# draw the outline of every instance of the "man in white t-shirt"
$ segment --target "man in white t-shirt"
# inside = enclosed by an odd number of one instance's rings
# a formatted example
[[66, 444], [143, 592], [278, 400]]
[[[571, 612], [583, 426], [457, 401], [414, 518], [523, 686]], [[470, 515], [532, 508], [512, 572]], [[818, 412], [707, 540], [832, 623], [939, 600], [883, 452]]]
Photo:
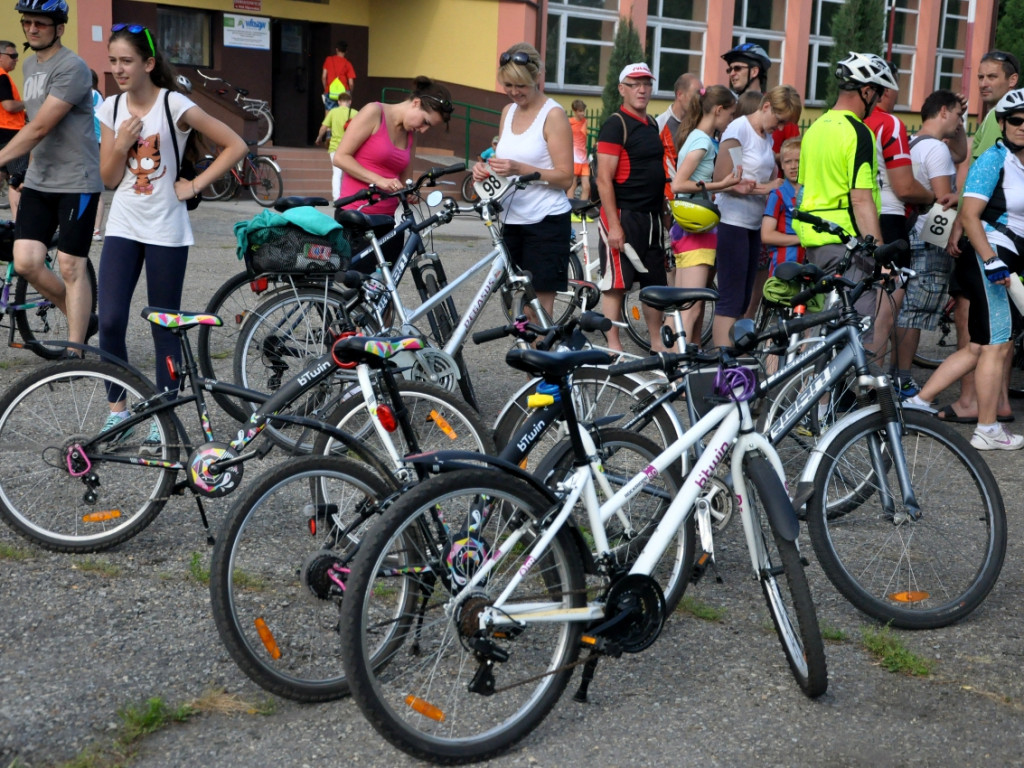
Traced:
[[[896, 362], [899, 394], [904, 397], [915, 396], [920, 389], [911, 377], [910, 368], [919, 343], [921, 330], [933, 330], [936, 326], [941, 308], [947, 294], [952, 267], [952, 257], [945, 247], [923, 241], [924, 228], [933, 224], [923, 215], [918, 217], [910, 233], [911, 251], [910, 266], [918, 275], [907, 284], [906, 297], [898, 319], [898, 344]], [[946, 139], [954, 139], [959, 133], [963, 112], [961, 97], [949, 90], [937, 90], [926, 99], [921, 110], [922, 126], [910, 143], [910, 154], [915, 178], [938, 199], [947, 198], [955, 191], [956, 169]], [[934, 224], [949, 232], [949, 223], [936, 220]], [[951, 220], [956, 213], [952, 210], [946, 215]]]

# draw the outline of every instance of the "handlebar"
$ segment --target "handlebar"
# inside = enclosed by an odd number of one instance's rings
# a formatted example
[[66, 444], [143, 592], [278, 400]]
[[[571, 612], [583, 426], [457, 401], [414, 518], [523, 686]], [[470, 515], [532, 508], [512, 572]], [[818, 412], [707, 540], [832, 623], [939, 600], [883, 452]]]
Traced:
[[555, 325], [547, 328], [528, 322], [525, 315], [521, 315], [511, 324], [474, 333], [472, 337], [474, 343], [481, 344], [512, 336], [531, 344], [538, 339], [543, 339], [537, 345], [539, 349], [551, 349], [554, 345], [571, 337], [577, 329], [584, 332], [607, 331], [613, 326], [611, 320], [596, 312], [587, 311], [561, 325]]
[[370, 184], [367, 188], [347, 197], [336, 199], [333, 204], [335, 208], [341, 208], [356, 202], [365, 201], [373, 203], [390, 198], [402, 198], [407, 195], [417, 193], [421, 187], [426, 186], [430, 187], [434, 186], [437, 179], [443, 176], [461, 172], [465, 170], [465, 163], [457, 163], [452, 165], [443, 167], [431, 167], [420, 176], [416, 181], [408, 180], [402, 189], [389, 192], [379, 190], [374, 184]]

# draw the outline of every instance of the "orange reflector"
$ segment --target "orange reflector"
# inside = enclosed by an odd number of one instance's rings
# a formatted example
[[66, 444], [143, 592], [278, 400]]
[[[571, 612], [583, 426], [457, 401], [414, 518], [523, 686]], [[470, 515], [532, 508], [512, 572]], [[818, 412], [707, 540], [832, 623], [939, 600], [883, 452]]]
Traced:
[[254, 622], [257, 631], [264, 645], [271, 657], [276, 660], [281, 658], [281, 652], [271, 631], [262, 617], [257, 617]]
[[921, 602], [930, 598], [930, 593], [919, 591], [905, 591], [890, 594], [889, 598], [894, 601], [904, 603], [910, 603]]
[[432, 409], [429, 415], [429, 419], [435, 423], [447, 437], [454, 441], [458, 436], [447, 420], [444, 419], [437, 411]]
[[581, 642], [588, 645], [596, 645], [597, 639], [592, 636], [587, 636], [585, 635], [581, 637]]
[[641, 311], [639, 306], [634, 305], [630, 308], [630, 312], [634, 320], [641, 320]]
[[408, 695], [405, 700], [406, 704], [415, 711], [429, 718], [438, 722], [445, 722], [445, 714], [437, 707], [421, 699], [412, 695]]
[[527, 469], [528, 463], [528, 456], [521, 461], [519, 465], [521, 469]]
[[703, 551], [698, 559], [696, 564], [702, 566], [709, 560], [710, 555]]
[[376, 414], [378, 420], [387, 432], [392, 433], [397, 429], [397, 422], [391, 408], [387, 405], [379, 405]]
[[116, 508], [111, 510], [106, 510], [90, 513], [83, 516], [83, 522], [89, 523], [94, 522], [102, 522], [120, 517], [122, 512]]

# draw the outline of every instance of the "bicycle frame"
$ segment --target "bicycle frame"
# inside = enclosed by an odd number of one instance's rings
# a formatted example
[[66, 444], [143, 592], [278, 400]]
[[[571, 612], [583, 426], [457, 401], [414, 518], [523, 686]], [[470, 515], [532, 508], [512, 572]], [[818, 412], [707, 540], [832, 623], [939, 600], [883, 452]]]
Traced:
[[[610, 494], [610, 485], [602, 475], [595, 445], [584, 429], [575, 431], [591, 462], [577, 468], [565, 485], [567, 493], [556, 515], [547, 517], [547, 522], [522, 567], [492, 604], [484, 608], [479, 618], [480, 630], [525, 622], [589, 622], [604, 617], [604, 605], [593, 602], [586, 607], [567, 609], [552, 601], [509, 605], [506, 601], [525, 576], [542, 557], [547, 547], [572, 515], [575, 504], [582, 498], [585, 505], [596, 550], [600, 555], [610, 550], [604, 523], [616, 515], [630, 533], [628, 522], [621, 512], [626, 502], [641, 491], [648, 480], [664, 472], [712, 430], [716, 429], [710, 443], [714, 448], [703, 451], [685, 480], [681, 491], [672, 502], [657, 527], [630, 570], [630, 574], [649, 575], [689, 517], [694, 514], [696, 502], [708, 478], [731, 451], [731, 463], [738, 503], [753, 568], [758, 572], [766, 557], [764, 546], [754, 526], [742, 469], [742, 458], [750, 451], [764, 453], [780, 478], [784, 478], [781, 461], [767, 440], [753, 430], [753, 422], [747, 403], [729, 403], [716, 406], [690, 429], [603, 503], [599, 504], [594, 482], [601, 484], [604, 492]], [[491, 557], [472, 577], [455, 599], [465, 600], [493, 569], [497, 558]], [[511, 551], [527, 531], [521, 528], [513, 533], [503, 545], [505, 551]]]

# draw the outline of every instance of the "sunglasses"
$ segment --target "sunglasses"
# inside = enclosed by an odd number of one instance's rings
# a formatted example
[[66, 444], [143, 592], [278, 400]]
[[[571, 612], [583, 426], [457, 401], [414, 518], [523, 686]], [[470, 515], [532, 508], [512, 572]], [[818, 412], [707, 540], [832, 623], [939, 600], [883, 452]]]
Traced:
[[641, 81], [627, 82], [623, 81], [621, 85], [631, 88], [653, 87], [653, 82], [650, 80], [639, 80]]
[[19, 53], [17, 52], [3, 52], [3, 55], [5, 55], [13, 59], [13, 60], [17, 60], [19, 57]]
[[1014, 127], [1019, 127], [1024, 125], [1024, 116], [1009, 116], [1004, 119], [1008, 124]]
[[115, 33], [126, 30], [132, 34], [137, 34], [144, 33], [150, 47], [151, 57], [155, 58], [155, 44], [148, 28], [142, 25], [119, 23], [111, 26], [111, 31]]
[[421, 100], [428, 100], [437, 106], [440, 112], [446, 115], [450, 115], [453, 111], [453, 106], [450, 101], [430, 94], [423, 94], [420, 96]]
[[44, 22], [36, 20], [28, 20], [22, 19], [21, 22], [22, 29], [28, 29], [34, 27], [39, 29], [43, 29], [56, 26], [54, 22]]
[[513, 53], [505, 52], [500, 55], [499, 62], [501, 66], [505, 66], [510, 62], [521, 65], [525, 65], [529, 63], [530, 59], [529, 55], [525, 52], [519, 51], [520, 52]]
[[1008, 63], [1013, 69], [1015, 73], [1020, 74], [1019, 68], [1016, 62], [1008, 55], [1002, 52], [991, 52], [985, 54], [980, 61], [996, 61], [1002, 63]]
[[727, 67], [727, 73], [731, 74], [733, 73], [737, 73], [744, 70], [744, 69], [749, 70], [751, 65], [740, 65], [738, 64]]

